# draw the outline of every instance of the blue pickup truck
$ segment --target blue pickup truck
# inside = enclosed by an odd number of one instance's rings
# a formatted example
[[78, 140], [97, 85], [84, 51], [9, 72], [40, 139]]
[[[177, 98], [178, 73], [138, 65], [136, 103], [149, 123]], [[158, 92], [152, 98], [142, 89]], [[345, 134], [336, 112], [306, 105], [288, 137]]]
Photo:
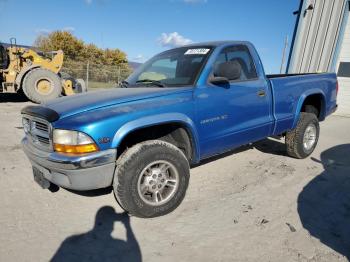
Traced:
[[44, 189], [52, 185], [75, 190], [89, 190], [113, 186], [114, 195], [121, 207], [131, 214], [140, 217], [153, 217], [167, 214], [176, 208], [184, 198], [189, 182], [190, 166], [210, 157], [249, 143], [271, 136], [285, 136], [287, 155], [302, 159], [313, 153], [319, 137], [319, 123], [336, 110], [337, 84], [336, 74], [265, 75], [259, 55], [252, 44], [248, 42], [225, 41], [194, 44], [162, 52], [145, 63], [117, 88], [108, 91], [96, 92], [56, 99], [39, 106], [27, 106], [21, 111], [25, 136], [22, 141], [23, 148], [33, 167], [34, 178]]

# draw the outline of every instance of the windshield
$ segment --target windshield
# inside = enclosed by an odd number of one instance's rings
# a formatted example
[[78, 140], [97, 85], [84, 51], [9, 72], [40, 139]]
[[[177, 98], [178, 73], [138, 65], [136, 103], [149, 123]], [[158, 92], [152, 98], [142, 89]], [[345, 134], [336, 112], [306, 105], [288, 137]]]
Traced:
[[206, 61], [212, 48], [210, 47], [184, 47], [167, 51], [153, 57], [132, 74], [128, 78], [123, 84], [126, 87], [154, 86], [155, 87], [170, 87], [194, 85], [203, 65]]

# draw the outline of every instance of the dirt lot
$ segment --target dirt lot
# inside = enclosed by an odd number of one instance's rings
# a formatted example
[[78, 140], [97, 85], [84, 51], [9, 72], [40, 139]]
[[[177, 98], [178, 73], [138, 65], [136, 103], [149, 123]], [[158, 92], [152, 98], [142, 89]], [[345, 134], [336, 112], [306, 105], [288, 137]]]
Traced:
[[153, 219], [140, 219], [123, 214], [109, 190], [99, 191], [81, 195], [62, 189], [55, 193], [40, 189], [33, 181], [30, 165], [21, 149], [20, 141], [23, 134], [19, 110], [30, 102], [16, 101], [14, 97], [5, 96], [5, 101], [0, 103], [0, 261], [110, 261], [299, 261], [349, 261], [350, 252], [350, 118], [332, 116], [321, 124], [321, 135], [318, 147], [310, 159], [298, 160], [284, 156], [283, 141], [265, 140], [251, 146], [247, 146], [193, 168], [187, 196], [179, 208], [167, 216]]

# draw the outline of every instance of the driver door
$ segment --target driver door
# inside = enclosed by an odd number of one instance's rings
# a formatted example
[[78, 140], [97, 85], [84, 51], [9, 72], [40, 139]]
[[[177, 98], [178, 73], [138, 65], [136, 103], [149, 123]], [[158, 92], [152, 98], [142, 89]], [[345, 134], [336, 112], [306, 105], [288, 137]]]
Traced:
[[252, 142], [268, 136], [273, 123], [271, 111], [271, 96], [265, 79], [260, 79], [257, 74], [253, 60], [248, 48], [242, 44], [224, 49], [219, 55], [214, 66], [213, 76], [218, 65], [231, 61], [240, 65], [240, 73], [237, 79], [229, 79], [228, 85], [214, 85], [210, 83], [204, 88], [197, 88], [195, 92], [198, 133], [200, 137], [201, 158], [205, 158], [217, 154], [232, 148]]

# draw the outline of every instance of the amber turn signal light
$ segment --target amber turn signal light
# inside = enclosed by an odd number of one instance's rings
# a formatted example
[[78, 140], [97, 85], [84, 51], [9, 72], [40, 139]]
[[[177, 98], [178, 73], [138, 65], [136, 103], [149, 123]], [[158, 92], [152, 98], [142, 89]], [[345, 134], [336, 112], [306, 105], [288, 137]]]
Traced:
[[75, 154], [82, 154], [95, 152], [99, 150], [96, 144], [92, 143], [91, 144], [77, 145], [68, 145], [58, 144], [54, 144], [54, 149], [55, 151], [60, 153]]

